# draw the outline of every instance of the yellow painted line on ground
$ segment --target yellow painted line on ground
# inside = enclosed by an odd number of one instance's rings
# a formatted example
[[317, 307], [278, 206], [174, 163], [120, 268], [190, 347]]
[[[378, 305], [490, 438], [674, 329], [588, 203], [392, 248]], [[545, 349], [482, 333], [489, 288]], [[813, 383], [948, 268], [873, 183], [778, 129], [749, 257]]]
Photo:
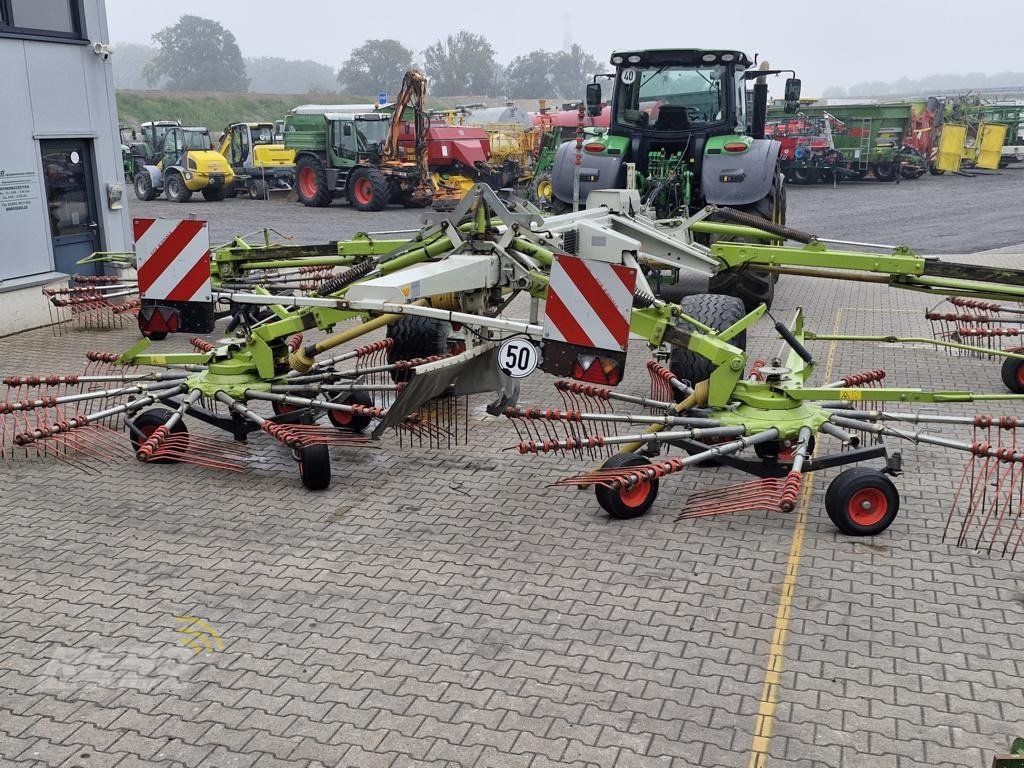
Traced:
[[[812, 472], [803, 485], [796, 519], [770, 645], [763, 686], [756, 719], [748, 768], [764, 768], [767, 764], [784, 658], [785, 648], [791, 616], [792, 604], [802, 552], [810, 499], [816, 474]], [[824, 380], [830, 382], [834, 365], [837, 342], [832, 340], [827, 356]], [[840, 307], [837, 313], [832, 334], [838, 335], [846, 307]]]

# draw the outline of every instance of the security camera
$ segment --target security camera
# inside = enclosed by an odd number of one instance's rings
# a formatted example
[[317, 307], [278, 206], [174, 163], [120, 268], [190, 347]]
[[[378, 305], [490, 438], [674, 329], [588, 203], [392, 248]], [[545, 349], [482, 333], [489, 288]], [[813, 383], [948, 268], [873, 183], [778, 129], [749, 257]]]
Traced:
[[113, 48], [111, 45], [97, 42], [92, 47], [93, 53], [105, 60], [109, 59], [113, 52]]

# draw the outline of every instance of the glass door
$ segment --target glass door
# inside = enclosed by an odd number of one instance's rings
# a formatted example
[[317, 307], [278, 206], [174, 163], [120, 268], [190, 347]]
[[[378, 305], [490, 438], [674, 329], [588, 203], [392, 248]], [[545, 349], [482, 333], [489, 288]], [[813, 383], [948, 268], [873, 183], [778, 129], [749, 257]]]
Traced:
[[100, 249], [100, 233], [93, 164], [90, 141], [83, 139], [40, 140], [45, 191], [56, 271], [70, 274], [79, 273], [96, 273], [97, 265], [80, 266], [75, 263]]

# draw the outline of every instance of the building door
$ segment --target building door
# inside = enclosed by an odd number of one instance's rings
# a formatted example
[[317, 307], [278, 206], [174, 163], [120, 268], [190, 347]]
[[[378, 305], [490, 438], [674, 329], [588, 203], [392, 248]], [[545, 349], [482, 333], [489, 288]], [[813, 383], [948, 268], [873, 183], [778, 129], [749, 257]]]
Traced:
[[96, 274], [99, 270], [97, 265], [78, 266], [76, 262], [101, 249], [94, 166], [90, 141], [83, 139], [40, 140], [45, 190], [56, 271], [71, 274], [77, 273]]

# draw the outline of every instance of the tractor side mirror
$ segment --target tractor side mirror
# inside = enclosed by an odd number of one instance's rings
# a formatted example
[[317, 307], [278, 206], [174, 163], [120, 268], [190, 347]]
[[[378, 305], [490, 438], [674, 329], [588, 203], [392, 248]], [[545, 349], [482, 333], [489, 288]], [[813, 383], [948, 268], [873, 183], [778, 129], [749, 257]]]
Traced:
[[789, 78], [785, 81], [784, 94], [784, 112], [789, 113], [794, 113], [798, 110], [801, 91], [801, 79], [795, 78]]
[[589, 116], [594, 117], [598, 117], [601, 113], [602, 89], [600, 84], [591, 82], [586, 85], [586, 105]]

